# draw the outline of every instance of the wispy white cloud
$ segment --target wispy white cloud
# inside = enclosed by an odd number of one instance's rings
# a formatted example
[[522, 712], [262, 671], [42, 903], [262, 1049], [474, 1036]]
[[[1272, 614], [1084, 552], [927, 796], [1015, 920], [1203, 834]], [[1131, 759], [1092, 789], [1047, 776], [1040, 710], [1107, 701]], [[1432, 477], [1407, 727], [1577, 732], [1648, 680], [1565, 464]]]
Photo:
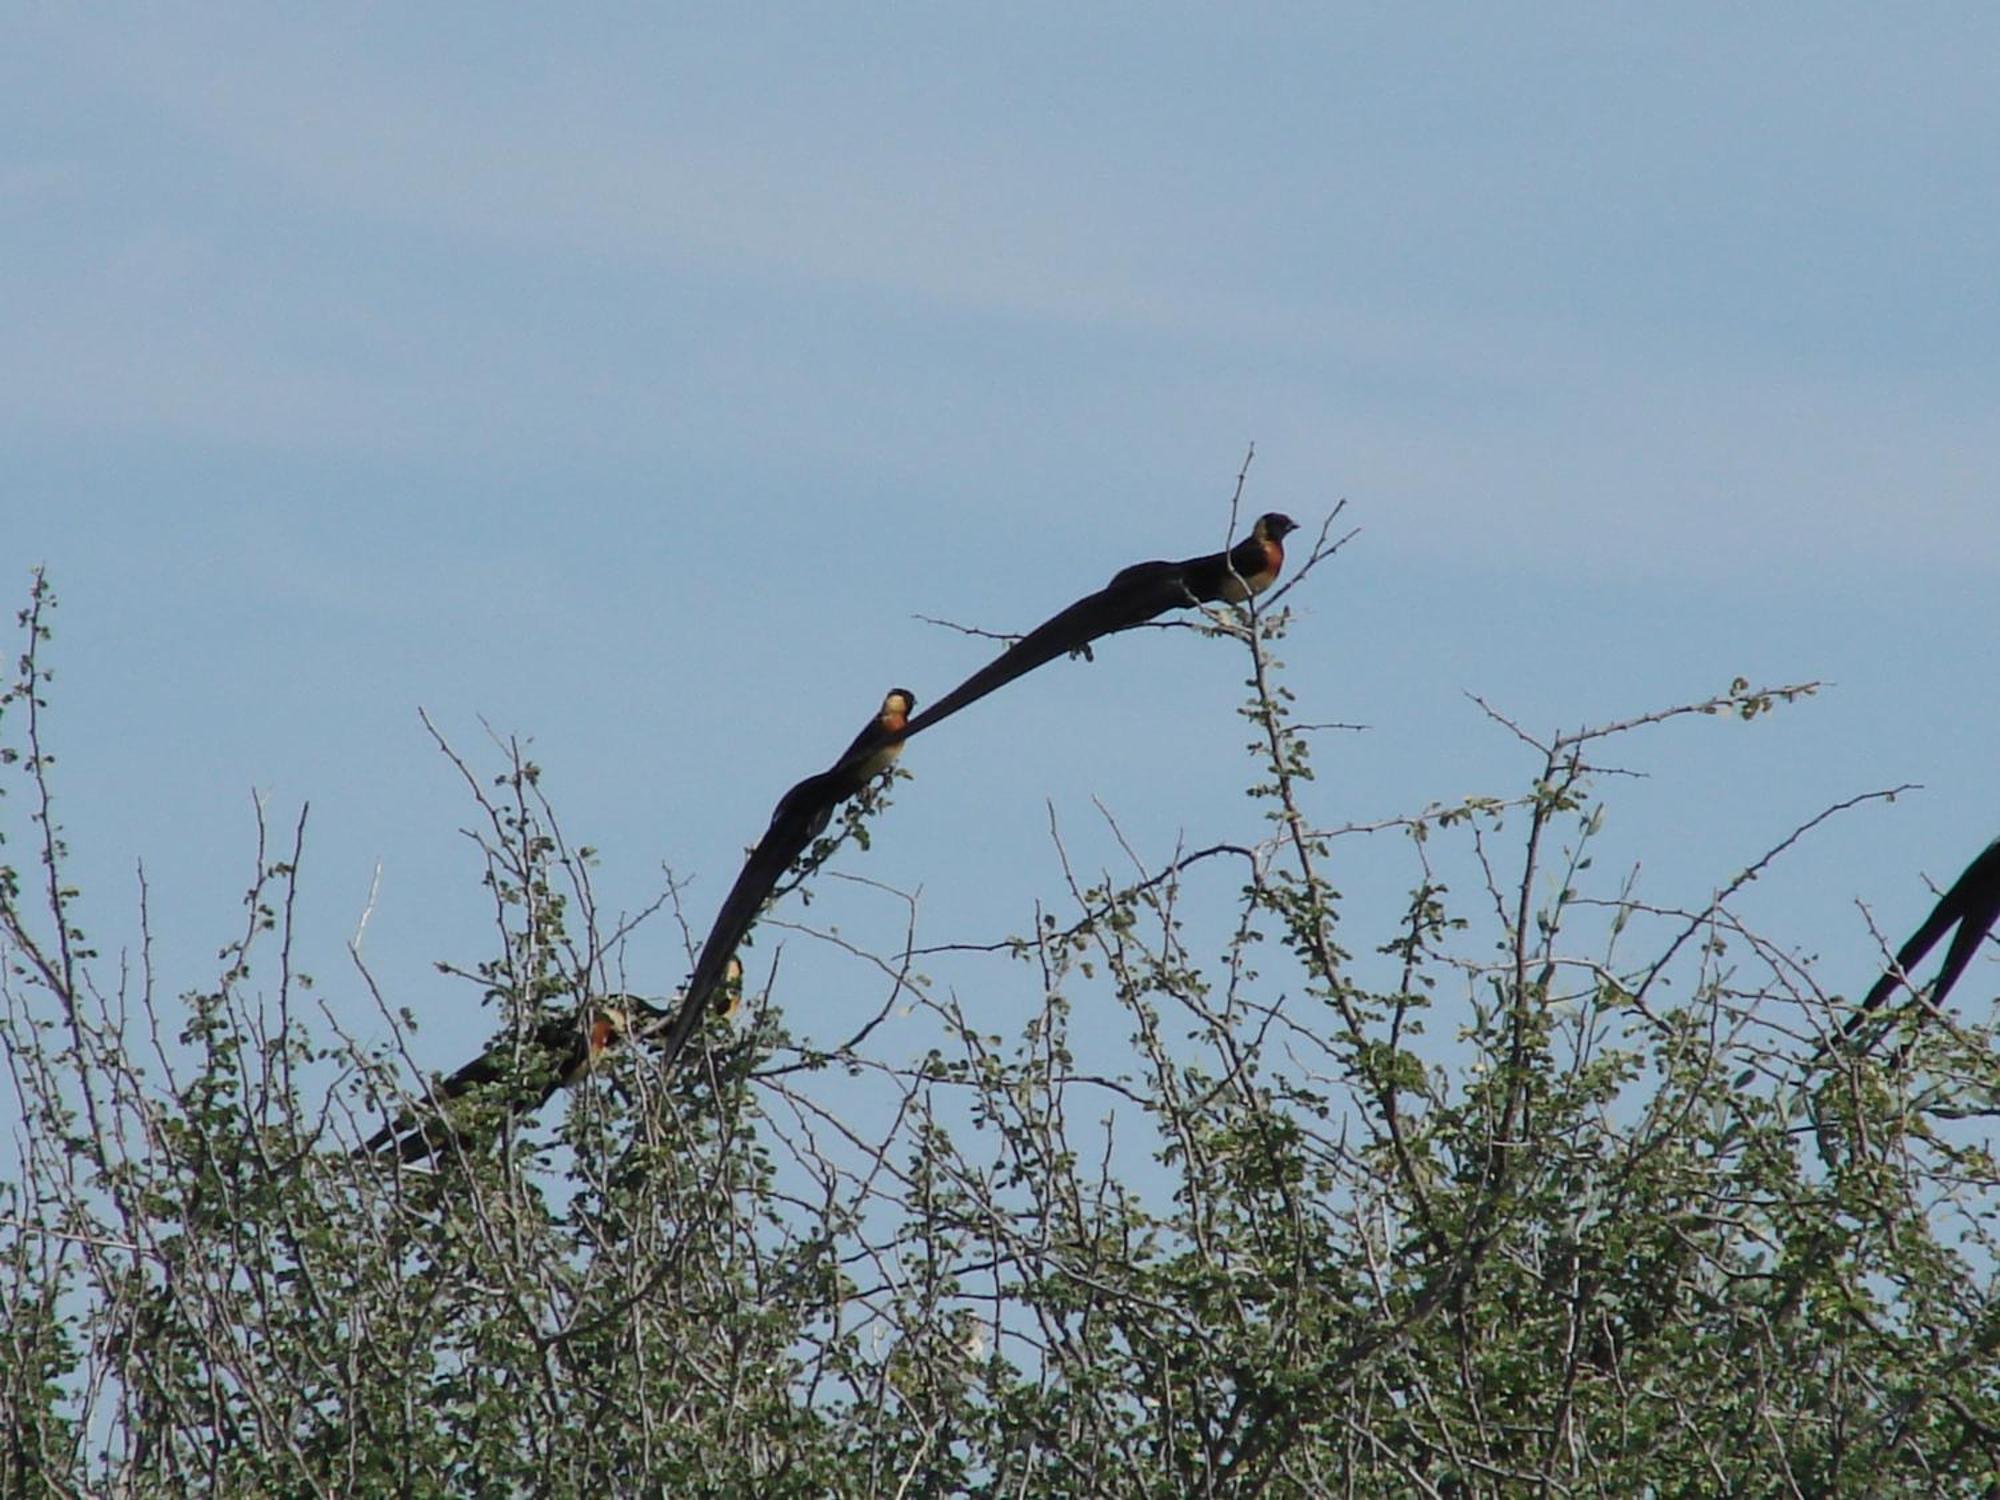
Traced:
[[1120, 181], [1119, 165], [1076, 142], [1057, 152], [975, 131], [955, 139], [822, 135], [797, 118], [774, 134], [690, 112], [664, 119], [643, 101], [510, 85], [506, 79], [411, 75], [335, 38], [267, 25], [217, 34], [147, 34], [105, 25], [83, 44], [103, 74], [327, 214], [539, 253], [869, 288], [967, 310], [1164, 329], [1228, 328], [1230, 309], [1204, 308], [1155, 248], [1189, 232], [1177, 205]]
[[[1809, 183], [1803, 208], [1783, 208], [1784, 170], [1829, 108], [1806, 83], [1727, 92], [1728, 106], [1627, 135], [1561, 92], [1494, 125], [1450, 118], [1427, 140], [1377, 98], [1383, 134], [1342, 136], [1298, 99], [1236, 100], [1238, 112], [1313, 130], [1297, 154], [1240, 155], [1248, 134], [1220, 107], [1175, 115], [1106, 76], [1093, 131], [1066, 132], [1035, 106], [951, 108], [950, 84], [891, 57], [872, 87], [784, 58], [729, 56], [721, 42], [652, 47], [670, 75], [644, 88], [647, 63], [565, 35], [574, 59], [390, 49], [364, 23], [242, 14], [204, 28], [68, 17], [44, 25], [79, 73], [144, 111], [233, 211], [114, 224], [105, 245], [42, 267], [0, 372], [9, 421], [82, 432], [122, 426], [322, 452], [508, 462], [526, 453], [652, 458], [765, 441], [775, 427], [793, 461], [861, 481], [893, 462], [912, 485], [970, 464], [1016, 493], [1087, 454], [1166, 469], [1250, 435], [1356, 491], [1393, 495], [1398, 523], [1461, 551], [1572, 548], [1607, 564], [1725, 567], [1735, 551], [1992, 562], [2000, 539], [1975, 523], [2000, 446], [1984, 416], [1993, 387], [1715, 334], [1716, 310], [1755, 293], [1698, 281], [1814, 247], [1815, 216], [1853, 190], [1902, 201], [1893, 151]], [[564, 289], [589, 284], [643, 314], [657, 303], [703, 319], [670, 350], [563, 327]], [[523, 262], [551, 268], [555, 305], [480, 305], [452, 273]], [[1425, 109], [1514, 97], [1450, 52], [1414, 77]], [[1642, 54], [1667, 72], [1648, 110], [1698, 92], [1721, 65], [1658, 34]], [[438, 283], [343, 288], [339, 259], [440, 269]], [[233, 244], [231, 223], [293, 218], [302, 250]], [[1634, 250], [1631, 264], [1583, 265], [1563, 239], [1582, 232]], [[1855, 107], [1893, 116], [1908, 90], [1876, 80]], [[1926, 162], [1949, 144], [1931, 113], [1911, 124]], [[1823, 257], [1800, 264], [1833, 289], [1859, 270]], [[1539, 277], [1533, 296], [1512, 294], [1488, 261]], [[1714, 187], [1742, 164], [1769, 201]], [[889, 308], [938, 335], [867, 327]], [[1853, 59], [1821, 46], [1814, 66], [1848, 74]], [[1648, 240], [1658, 225], [1686, 222], [1685, 239]]]

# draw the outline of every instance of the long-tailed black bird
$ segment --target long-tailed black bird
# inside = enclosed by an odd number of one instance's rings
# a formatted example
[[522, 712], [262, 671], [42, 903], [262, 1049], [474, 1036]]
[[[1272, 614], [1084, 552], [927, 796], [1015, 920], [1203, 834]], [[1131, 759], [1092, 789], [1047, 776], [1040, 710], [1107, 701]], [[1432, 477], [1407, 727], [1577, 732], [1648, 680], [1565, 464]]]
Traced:
[[443, 1151], [450, 1142], [469, 1143], [483, 1114], [486, 1126], [496, 1126], [502, 1116], [514, 1118], [539, 1110], [560, 1088], [573, 1087], [589, 1074], [604, 1053], [627, 1038], [636, 1025], [668, 1014], [637, 997], [619, 995], [596, 1005], [588, 1018], [554, 1016], [542, 1022], [524, 1039], [504, 1038], [430, 1089], [431, 1108], [422, 1115], [406, 1113], [377, 1132], [363, 1145], [362, 1154], [394, 1152], [403, 1162], [414, 1162]]
[[697, 959], [685, 996], [659, 1044], [664, 1064], [671, 1065], [699, 1026], [740, 945], [767, 898], [794, 862], [826, 830], [836, 805], [861, 791], [877, 776], [888, 770], [899, 756], [916, 699], [908, 689], [895, 688], [886, 695], [881, 708], [828, 770], [800, 781], [784, 794], [774, 811], [768, 827], [725, 898]]
[[[370, 1137], [359, 1154], [394, 1153], [407, 1163], [438, 1153], [454, 1140], [469, 1145], [483, 1114], [487, 1127], [497, 1126], [502, 1115], [515, 1119], [540, 1109], [561, 1089], [575, 1087], [587, 1077], [606, 1053], [648, 1027], [664, 1024], [674, 1012], [637, 995], [619, 994], [596, 999], [584, 1025], [575, 1017], [551, 1017], [541, 1022], [525, 1039], [504, 1038], [428, 1090], [430, 1108], [425, 1115], [408, 1111]], [[717, 1014], [731, 1015], [740, 1001], [743, 969], [732, 955], [726, 966], [716, 999]]]
[[1923, 923], [1895, 954], [1894, 962], [1875, 983], [1862, 1002], [1859, 1011], [1842, 1027], [1842, 1039], [1850, 1039], [1901, 985], [1910, 985], [1909, 973], [1953, 926], [1958, 928], [1929, 994], [1929, 1005], [1940, 1007], [2000, 918], [2000, 838], [1988, 845], [1947, 889]]
[[1283, 538], [1298, 528], [1290, 518], [1274, 511], [1258, 518], [1248, 536], [1228, 550], [1177, 562], [1147, 561], [1124, 568], [1102, 589], [1074, 603], [1023, 637], [908, 724], [906, 736], [919, 733], [1031, 670], [1067, 652], [1075, 651], [1105, 635], [1140, 625], [1172, 609], [1213, 602], [1238, 603], [1267, 589], [1276, 579], [1284, 563]]

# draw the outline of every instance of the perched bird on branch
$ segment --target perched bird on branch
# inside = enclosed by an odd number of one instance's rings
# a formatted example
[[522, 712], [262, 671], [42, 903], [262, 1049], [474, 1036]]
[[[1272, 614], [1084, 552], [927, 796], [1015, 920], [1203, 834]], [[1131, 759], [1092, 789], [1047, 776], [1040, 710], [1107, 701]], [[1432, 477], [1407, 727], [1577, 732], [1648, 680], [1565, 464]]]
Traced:
[[[485, 1130], [496, 1130], [503, 1118], [515, 1119], [539, 1111], [560, 1089], [573, 1088], [587, 1078], [607, 1052], [629, 1041], [638, 1029], [651, 1023], [663, 1023], [672, 1013], [637, 995], [622, 994], [600, 998], [580, 1017], [547, 1017], [524, 1037], [506, 1036], [428, 1090], [428, 1110], [406, 1112], [371, 1136], [358, 1154], [394, 1154], [407, 1164], [444, 1152], [453, 1141], [465, 1146]], [[716, 991], [717, 1013], [733, 1013], [741, 995], [742, 967], [732, 958]]]
[[1116, 573], [1104, 588], [1072, 604], [1015, 642], [1004, 652], [908, 724], [906, 737], [923, 731], [1029, 671], [1065, 653], [1077, 651], [1103, 636], [1148, 622], [1168, 610], [1215, 602], [1238, 603], [1264, 591], [1276, 580], [1285, 560], [1284, 537], [1298, 528], [1289, 517], [1273, 511], [1258, 518], [1249, 535], [1228, 550], [1176, 562], [1156, 561], [1137, 563]]
[[1893, 962], [1865, 996], [1857, 1013], [1842, 1026], [1841, 1039], [1848, 1042], [1900, 987], [1911, 990], [1914, 1000], [1921, 997], [1909, 974], [1950, 929], [1958, 928], [1929, 993], [1928, 1002], [1932, 1008], [1940, 1007], [2000, 918], [2000, 839], [1995, 839], [1974, 859], [1941, 897], [1925, 921], [1897, 952]]
[[599, 1003], [587, 1017], [549, 1017], [523, 1038], [506, 1037], [429, 1089], [430, 1110], [407, 1113], [377, 1131], [361, 1148], [366, 1154], [394, 1152], [403, 1162], [414, 1162], [445, 1150], [453, 1140], [466, 1145], [482, 1126], [496, 1127], [501, 1117], [515, 1118], [538, 1111], [560, 1089], [574, 1086], [589, 1074], [600, 1058], [630, 1033], [635, 1013], [654, 1008], [633, 997], [619, 996], [616, 1003]]
[[647, 1035], [663, 1031], [659, 1044], [665, 1065], [671, 1065], [694, 1033], [763, 904], [791, 866], [827, 828], [835, 808], [891, 768], [899, 756], [916, 699], [908, 689], [894, 688], [885, 696], [881, 708], [828, 770], [800, 781], [782, 796], [764, 833], [723, 902], [695, 963], [694, 971], [677, 1013], [665, 1027], [647, 1026]]

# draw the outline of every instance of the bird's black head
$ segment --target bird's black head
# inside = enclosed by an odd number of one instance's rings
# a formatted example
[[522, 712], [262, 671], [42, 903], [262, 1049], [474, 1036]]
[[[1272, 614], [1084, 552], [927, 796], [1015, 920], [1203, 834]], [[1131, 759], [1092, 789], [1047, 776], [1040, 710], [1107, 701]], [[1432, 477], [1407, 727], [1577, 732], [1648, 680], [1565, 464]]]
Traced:
[[906, 716], [914, 712], [917, 705], [917, 698], [909, 689], [897, 687], [890, 690], [884, 701], [884, 712], [897, 711]]
[[1297, 523], [1283, 513], [1271, 512], [1261, 516], [1257, 524], [1257, 530], [1268, 539], [1280, 541], [1288, 534], [1298, 529]]

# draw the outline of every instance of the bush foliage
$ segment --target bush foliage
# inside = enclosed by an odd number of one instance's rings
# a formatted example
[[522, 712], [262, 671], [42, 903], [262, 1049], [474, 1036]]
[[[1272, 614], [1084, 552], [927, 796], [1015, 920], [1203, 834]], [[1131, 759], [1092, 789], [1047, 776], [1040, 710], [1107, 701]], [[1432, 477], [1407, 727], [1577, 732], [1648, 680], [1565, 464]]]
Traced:
[[[667, 1075], [635, 1048], [568, 1100], [552, 1133], [503, 1115], [426, 1171], [354, 1150], [386, 1114], [424, 1103], [383, 995], [385, 1045], [343, 1036], [290, 962], [305, 819], [260, 844], [244, 911], [214, 973], [181, 985], [90, 946], [55, 809], [47, 662], [53, 595], [37, 578], [5, 707], [0, 979], [19, 1155], [0, 1185], [0, 1490], [9, 1495], [367, 1495], [1871, 1496], [2000, 1493], [1991, 1031], [1984, 1025], [1905, 1027], [1894, 1048], [1821, 1050], [1847, 1012], [1785, 945], [1746, 929], [1731, 908], [1741, 875], [1698, 910], [1655, 907], [1592, 864], [1611, 745], [1682, 713], [1752, 718], [1806, 689], [1733, 686], [1710, 700], [1546, 740], [1519, 734], [1530, 768], [1519, 789], [1361, 827], [1331, 819], [1277, 658], [1286, 612], [1214, 611], [1202, 628], [1244, 659], [1254, 773], [1239, 843], [1155, 858], [1127, 882], [1072, 880], [1031, 932], [943, 952], [908, 943], [873, 956], [882, 1000], [931, 1028], [926, 1055], [884, 1055], [870, 1026], [837, 1047], [794, 1039], [780, 981]], [[459, 971], [525, 1030], [607, 991], [608, 926], [535, 766], [510, 749], [495, 770], [464, 769], [496, 922], [490, 953]], [[1393, 928], [1352, 931], [1334, 882], [1389, 868], [1357, 851], [1394, 848], [1413, 878]], [[1039, 998], [1030, 1024], [996, 1035], [1025, 986]]]

